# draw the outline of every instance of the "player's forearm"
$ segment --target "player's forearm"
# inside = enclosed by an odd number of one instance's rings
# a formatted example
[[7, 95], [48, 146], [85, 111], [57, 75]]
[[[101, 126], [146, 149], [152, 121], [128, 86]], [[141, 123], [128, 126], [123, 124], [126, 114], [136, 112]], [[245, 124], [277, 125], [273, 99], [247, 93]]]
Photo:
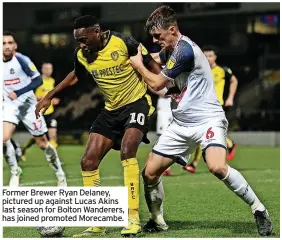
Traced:
[[165, 86], [163, 89], [162, 89], [158, 91], [154, 91], [149, 85], [148, 88], [148, 89], [153, 93], [161, 97], [166, 97], [166, 94], [168, 90]]
[[159, 74], [160, 73], [162, 69], [160, 65], [161, 64], [159, 64], [153, 59], [152, 59], [149, 64], [148, 67], [148, 69], [152, 72], [156, 74]]
[[64, 89], [67, 88], [67, 87], [72, 85], [72, 83], [76, 78], [75, 72], [73, 71], [71, 72], [70, 72], [62, 82], [57, 85], [54, 89], [47, 93], [46, 98], [50, 99], [53, 98]]
[[165, 86], [161, 80], [159, 76], [161, 75], [158, 75], [149, 71], [143, 64], [138, 70], [140, 74], [144, 77], [145, 82], [155, 91], [159, 91], [165, 87]]
[[43, 83], [43, 81], [41, 77], [42, 76], [37, 76], [39, 77], [34, 78], [31, 82], [30, 84], [23, 88], [18, 90], [14, 91], [17, 96], [18, 97], [23, 94], [32, 90], [34, 90], [38, 87]]
[[229, 89], [229, 93], [228, 98], [234, 99], [235, 94], [236, 94], [238, 83], [238, 81], [235, 76], [232, 76], [232, 77]]

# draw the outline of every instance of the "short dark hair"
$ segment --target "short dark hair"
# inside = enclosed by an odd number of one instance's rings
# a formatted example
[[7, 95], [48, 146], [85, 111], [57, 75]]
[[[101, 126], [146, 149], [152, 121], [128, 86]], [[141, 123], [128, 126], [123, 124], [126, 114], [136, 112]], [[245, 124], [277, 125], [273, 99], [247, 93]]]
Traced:
[[157, 29], [161, 28], [166, 29], [169, 27], [174, 24], [177, 24], [176, 13], [170, 6], [164, 5], [155, 10], [150, 16], [147, 21], [145, 27], [145, 31], [151, 32], [152, 31], [157, 28]]
[[74, 30], [75, 29], [84, 28], [92, 27], [96, 25], [100, 25], [99, 24], [95, 17], [90, 15], [85, 15], [83, 16], [82, 16], [76, 19], [73, 25]]
[[208, 51], [213, 51], [215, 54], [216, 56], [218, 53], [218, 52], [217, 48], [213, 45], [206, 45], [202, 47], [202, 50], [203, 52]]
[[3, 34], [3, 36], [12, 36], [15, 42], [16, 42], [16, 38], [14, 33], [9, 31], [4, 31]]

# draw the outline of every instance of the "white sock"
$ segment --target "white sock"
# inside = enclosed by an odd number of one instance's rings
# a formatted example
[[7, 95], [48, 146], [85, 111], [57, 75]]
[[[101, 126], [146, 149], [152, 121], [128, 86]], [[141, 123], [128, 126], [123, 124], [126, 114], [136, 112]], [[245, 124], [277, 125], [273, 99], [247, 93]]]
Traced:
[[7, 142], [3, 143], [3, 153], [5, 157], [7, 163], [10, 167], [12, 173], [15, 172], [17, 172], [19, 167], [17, 162], [15, 150], [13, 146], [13, 145], [9, 139]]
[[253, 213], [257, 210], [262, 211], [266, 210], [265, 209], [264, 205], [262, 204], [250, 186], [242, 175], [235, 169], [228, 166], [228, 172], [225, 178], [223, 179], [222, 180], [229, 189], [230, 189], [246, 203], [251, 207]]
[[159, 181], [154, 185], [147, 185], [144, 180], [144, 189], [146, 202], [149, 210], [151, 214], [151, 217], [156, 223], [161, 224], [166, 224], [163, 218], [163, 209], [164, 191], [162, 181], [160, 178]]
[[64, 172], [62, 168], [60, 160], [58, 156], [58, 154], [55, 148], [48, 142], [47, 146], [44, 150], [45, 156], [47, 160], [52, 168], [56, 173], [56, 175], [64, 175]]

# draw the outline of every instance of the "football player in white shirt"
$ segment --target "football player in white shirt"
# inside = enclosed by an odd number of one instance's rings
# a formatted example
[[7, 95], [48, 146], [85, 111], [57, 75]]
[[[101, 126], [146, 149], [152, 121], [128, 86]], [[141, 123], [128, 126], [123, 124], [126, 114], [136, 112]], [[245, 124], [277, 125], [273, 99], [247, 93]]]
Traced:
[[34, 112], [37, 101], [33, 91], [37, 87], [42, 84], [42, 79], [35, 66], [28, 57], [16, 52], [17, 46], [14, 35], [9, 32], [4, 32], [3, 35], [3, 112], [3, 152], [7, 162], [10, 167], [11, 171], [9, 186], [14, 187], [19, 186], [19, 177], [22, 171], [17, 162], [14, 148], [10, 140], [17, 126], [20, 121], [24, 124], [26, 128], [34, 137], [37, 144], [44, 152], [47, 160], [56, 174], [58, 186], [65, 186], [67, 185], [64, 171], [63, 170], [56, 150], [48, 141], [46, 134], [47, 130], [45, 121], [43, 117], [38, 118], [37, 120]]
[[273, 227], [267, 211], [243, 176], [238, 171], [231, 167], [226, 162], [226, 137], [228, 125], [224, 112], [217, 98], [215, 91], [211, 70], [208, 62], [205, 56], [199, 47], [186, 36], [181, 35], [177, 23], [176, 15], [173, 9], [167, 6], [161, 6], [153, 12], [147, 21], [146, 28], [153, 37], [153, 41], [157, 43], [161, 46], [162, 50], [159, 55], [162, 63], [167, 65], [159, 74], [155, 74], [149, 71], [142, 62], [141, 47], [139, 46], [137, 55], [131, 58], [131, 64], [144, 78], [147, 83], [153, 90], [157, 91], [167, 86], [168, 82], [172, 82], [179, 88], [180, 93], [172, 96], [172, 110], [173, 120], [169, 127], [160, 137], [149, 156], [142, 174], [144, 185], [145, 198], [149, 209], [151, 213], [151, 218], [144, 227], [144, 231], [160, 231], [169, 229], [163, 218], [163, 204], [164, 192], [161, 177], [162, 172], [174, 163], [179, 161], [183, 161], [188, 153], [192, 153], [197, 146], [201, 144], [203, 151], [203, 155], [209, 170], [213, 174], [246, 203], [249, 205], [256, 221], [259, 234], [263, 236], [271, 235]]

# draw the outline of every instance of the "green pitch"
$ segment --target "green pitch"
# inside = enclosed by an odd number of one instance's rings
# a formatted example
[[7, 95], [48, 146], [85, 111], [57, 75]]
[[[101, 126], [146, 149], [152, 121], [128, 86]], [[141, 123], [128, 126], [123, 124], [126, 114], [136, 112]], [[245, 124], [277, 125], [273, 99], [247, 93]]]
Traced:
[[[151, 237], [174, 238], [207, 238], [230, 237], [235, 238], [240, 237], [249, 238], [258, 237], [256, 227], [249, 207], [245, 204], [221, 182], [208, 172], [205, 162], [201, 161], [195, 174], [186, 173], [178, 164], [172, 167], [175, 176], [163, 178], [166, 197], [164, 205], [165, 218], [170, 228], [168, 232], [164, 233], [147, 234], [143, 233], [138, 236], [145, 238]], [[280, 167], [279, 148], [261, 147], [246, 147], [238, 146], [235, 159], [229, 164], [241, 172], [255, 191], [261, 200], [267, 207], [274, 225], [275, 238], [280, 236], [280, 197], [279, 193], [280, 187]], [[22, 185], [32, 186], [56, 186], [55, 177], [44, 158], [43, 153], [34, 146], [28, 153], [26, 162], [22, 163], [23, 173], [21, 180]], [[59, 146], [59, 152], [64, 164], [64, 168], [67, 174], [69, 186], [82, 186], [80, 167], [80, 159], [84, 150], [84, 146]], [[119, 158], [119, 152], [111, 151], [102, 162], [100, 170], [102, 185], [108, 186], [123, 185], [123, 173]], [[30, 237], [39, 238], [38, 234], [34, 227], [20, 228], [8, 227], [4, 229], [4, 238], [26, 238]], [[141, 184], [140, 203], [140, 217], [143, 225], [149, 216], [145, 203], [142, 185]], [[144, 162], [152, 147], [142, 145], [139, 150], [138, 155], [140, 162], [140, 168], [144, 167]], [[121, 228], [108, 228], [108, 234], [100, 237], [112, 237], [119, 238]], [[70, 237], [86, 228], [71, 227], [65, 229], [65, 236]], [[9, 178], [9, 168], [4, 163], [4, 185], [7, 185]]]

